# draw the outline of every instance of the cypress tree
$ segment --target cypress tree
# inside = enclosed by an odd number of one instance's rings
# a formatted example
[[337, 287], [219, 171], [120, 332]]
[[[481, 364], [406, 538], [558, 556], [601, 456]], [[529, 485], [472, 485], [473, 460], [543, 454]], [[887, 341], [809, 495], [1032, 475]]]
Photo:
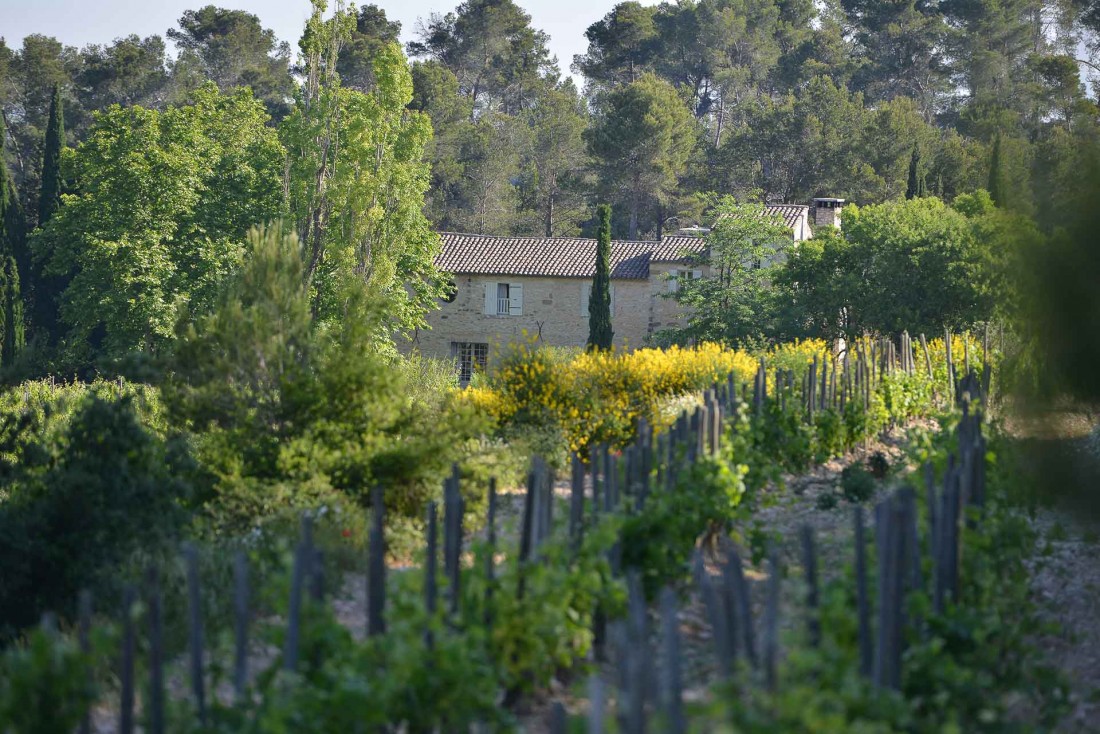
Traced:
[[596, 266], [589, 306], [589, 324], [590, 330], [587, 346], [588, 350], [608, 350], [612, 347], [613, 337], [611, 314], [610, 275], [611, 235], [611, 206], [605, 204], [598, 206], [599, 225], [597, 243]]
[[10, 367], [25, 344], [25, 336], [23, 306], [20, 285], [18, 267], [14, 257], [8, 256], [1, 272], [0, 289], [3, 296], [3, 342], [0, 363], [5, 367]]
[[995, 137], [991, 155], [988, 185], [988, 190], [993, 201], [997, 207], [1004, 208], [1006, 204], [1008, 185], [1004, 166], [1001, 135], [999, 134]]
[[914, 143], [910, 160], [908, 182], [906, 194], [906, 199], [922, 198], [927, 195], [925, 175], [921, 166], [921, 158], [918, 144]]
[[38, 217], [38, 227], [44, 226], [60, 205], [61, 185], [61, 153], [64, 146], [64, 127], [62, 102], [60, 86], [55, 84], [50, 108], [45, 140]]
[[17, 192], [7, 167], [4, 152], [6, 135], [2, 119], [0, 117], [0, 263], [4, 263], [0, 270], [0, 315], [2, 319], [2, 350], [0, 354], [0, 363], [6, 366], [12, 363], [24, 340], [22, 299], [19, 289], [18, 265], [15, 258], [25, 251], [25, 221]]

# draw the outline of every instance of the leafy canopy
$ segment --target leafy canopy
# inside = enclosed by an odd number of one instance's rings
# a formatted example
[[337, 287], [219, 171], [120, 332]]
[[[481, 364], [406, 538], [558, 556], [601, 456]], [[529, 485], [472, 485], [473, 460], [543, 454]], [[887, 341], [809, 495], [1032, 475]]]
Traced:
[[773, 328], [775, 299], [773, 281], [792, 242], [792, 233], [782, 220], [767, 212], [763, 205], [738, 202], [731, 197], [722, 197], [713, 201], [709, 213], [716, 223], [705, 238], [706, 248], [702, 255], [689, 259], [689, 264], [704, 267], [709, 271], [703, 279], [681, 279], [672, 295], [689, 313], [687, 326], [662, 335], [673, 342], [712, 342], [726, 344], [738, 344], [760, 339], [770, 334]]
[[177, 306], [189, 303], [195, 312], [210, 304], [222, 281], [238, 266], [244, 235], [253, 224], [278, 217], [282, 206], [281, 176], [284, 153], [261, 104], [246, 89], [223, 95], [210, 83], [196, 91], [194, 104], [160, 112], [140, 107], [112, 107], [98, 117], [87, 140], [66, 156], [67, 171], [78, 193], [63, 196], [64, 204], [33, 238], [32, 249], [49, 274], [73, 277], [61, 297], [61, 318], [68, 328], [63, 345], [70, 364], [84, 364], [96, 354], [115, 359], [133, 350], [157, 351], [173, 337]]

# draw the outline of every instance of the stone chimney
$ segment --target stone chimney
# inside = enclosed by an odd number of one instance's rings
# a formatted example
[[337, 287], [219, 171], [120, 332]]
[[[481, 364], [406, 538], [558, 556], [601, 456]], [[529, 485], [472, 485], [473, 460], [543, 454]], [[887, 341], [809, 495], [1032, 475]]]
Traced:
[[813, 217], [815, 226], [833, 226], [840, 230], [841, 227], [841, 210], [846, 200], [837, 198], [822, 197], [813, 199]]

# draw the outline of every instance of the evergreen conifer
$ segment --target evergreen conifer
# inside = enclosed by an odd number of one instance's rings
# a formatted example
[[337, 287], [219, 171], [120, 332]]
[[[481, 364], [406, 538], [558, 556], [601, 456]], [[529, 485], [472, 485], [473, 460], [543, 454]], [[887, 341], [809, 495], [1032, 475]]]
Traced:
[[611, 234], [611, 206], [604, 204], [598, 207], [599, 226], [597, 242], [596, 267], [589, 304], [589, 324], [590, 330], [587, 347], [590, 350], [609, 350], [612, 346], [613, 336], [611, 312], [610, 277]]

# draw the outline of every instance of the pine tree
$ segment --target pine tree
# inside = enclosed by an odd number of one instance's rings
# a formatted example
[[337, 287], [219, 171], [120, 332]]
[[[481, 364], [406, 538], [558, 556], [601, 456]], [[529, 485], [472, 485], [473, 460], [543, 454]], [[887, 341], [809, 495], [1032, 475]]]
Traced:
[[921, 158], [918, 144], [914, 143], [909, 168], [908, 184], [906, 194], [906, 199], [921, 198], [927, 196], [927, 191], [925, 173], [922, 169], [921, 164]]
[[63, 110], [60, 86], [55, 83], [53, 92], [44, 144], [44, 149], [38, 217], [38, 227], [43, 226], [60, 206], [61, 182], [60, 164], [65, 134], [64, 129]]
[[995, 137], [991, 155], [988, 185], [988, 191], [996, 206], [1002, 208], [1006, 207], [1006, 200], [1008, 185], [1004, 164], [1002, 149], [1002, 142], [1000, 134]]
[[613, 336], [611, 313], [610, 275], [611, 235], [611, 206], [604, 204], [598, 207], [599, 226], [597, 244], [596, 267], [589, 304], [589, 322], [590, 330], [587, 346], [588, 350], [608, 350], [612, 348]]

